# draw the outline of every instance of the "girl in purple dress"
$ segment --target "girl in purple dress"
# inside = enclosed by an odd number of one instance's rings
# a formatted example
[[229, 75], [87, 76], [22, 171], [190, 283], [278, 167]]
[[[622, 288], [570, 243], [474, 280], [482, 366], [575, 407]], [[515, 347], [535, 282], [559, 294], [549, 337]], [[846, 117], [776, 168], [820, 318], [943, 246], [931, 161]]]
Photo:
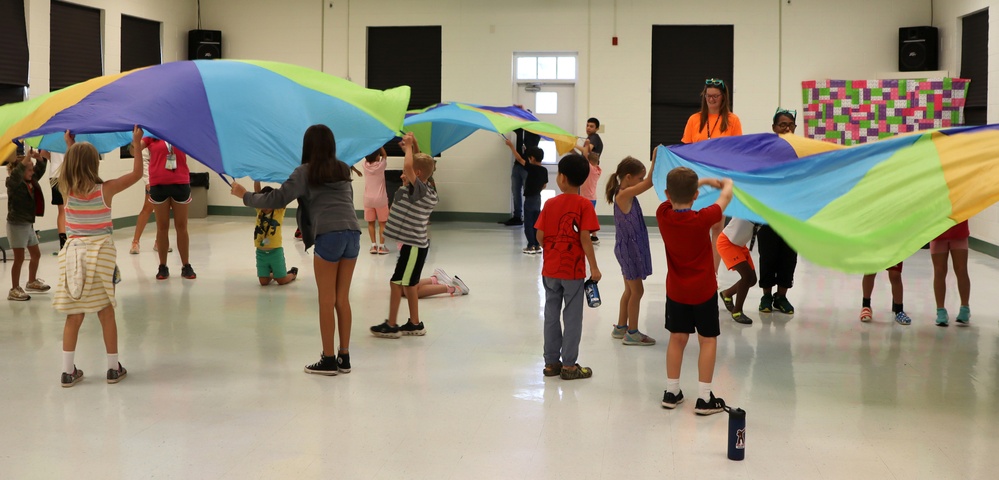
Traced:
[[[655, 344], [655, 340], [639, 331], [638, 324], [640, 304], [644, 291], [643, 280], [652, 273], [652, 267], [649, 237], [638, 196], [652, 187], [652, 175], [648, 175], [645, 166], [638, 160], [629, 156], [619, 163], [615, 172], [607, 182], [606, 191], [607, 202], [614, 204], [614, 218], [616, 234], [614, 253], [622, 269], [625, 287], [620, 303], [619, 318], [612, 331], [612, 338], [622, 339], [624, 345], [650, 346]], [[654, 168], [655, 151], [653, 151], [650, 171]]]

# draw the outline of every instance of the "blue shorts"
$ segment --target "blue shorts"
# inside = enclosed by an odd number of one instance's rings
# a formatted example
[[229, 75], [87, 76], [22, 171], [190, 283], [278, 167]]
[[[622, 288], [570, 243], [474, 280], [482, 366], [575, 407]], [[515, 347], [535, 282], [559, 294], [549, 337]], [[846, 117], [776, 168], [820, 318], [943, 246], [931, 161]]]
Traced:
[[357, 259], [360, 249], [360, 231], [348, 230], [329, 232], [318, 235], [315, 239], [315, 254], [324, 260], [330, 262], [337, 262], [343, 259]]

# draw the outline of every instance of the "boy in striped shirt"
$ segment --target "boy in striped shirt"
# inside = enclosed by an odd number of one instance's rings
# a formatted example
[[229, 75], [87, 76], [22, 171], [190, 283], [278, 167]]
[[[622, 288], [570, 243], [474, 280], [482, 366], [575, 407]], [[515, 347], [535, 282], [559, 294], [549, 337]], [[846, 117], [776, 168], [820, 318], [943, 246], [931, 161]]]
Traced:
[[[390, 284], [391, 290], [388, 320], [371, 328], [372, 335], [384, 338], [399, 338], [403, 335], [423, 336], [426, 332], [424, 325], [419, 319], [417, 288], [429, 248], [429, 241], [427, 228], [430, 215], [438, 202], [437, 191], [427, 182], [435, 169], [435, 163], [432, 157], [418, 152], [415, 139], [412, 133], [407, 133], [400, 144], [405, 154], [403, 173], [403, 185], [395, 193], [384, 235], [401, 243], [397, 264]], [[409, 321], [399, 326], [397, 319], [402, 296], [405, 290], [410, 315]]]

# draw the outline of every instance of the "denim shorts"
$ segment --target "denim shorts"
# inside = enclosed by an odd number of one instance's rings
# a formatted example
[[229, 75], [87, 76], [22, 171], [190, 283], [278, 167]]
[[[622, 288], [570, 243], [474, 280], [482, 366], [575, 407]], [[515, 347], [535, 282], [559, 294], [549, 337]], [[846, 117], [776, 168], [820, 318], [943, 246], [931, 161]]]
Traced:
[[360, 231], [350, 230], [341, 230], [320, 234], [315, 239], [315, 254], [324, 260], [330, 262], [337, 262], [343, 259], [357, 259], [360, 249]]

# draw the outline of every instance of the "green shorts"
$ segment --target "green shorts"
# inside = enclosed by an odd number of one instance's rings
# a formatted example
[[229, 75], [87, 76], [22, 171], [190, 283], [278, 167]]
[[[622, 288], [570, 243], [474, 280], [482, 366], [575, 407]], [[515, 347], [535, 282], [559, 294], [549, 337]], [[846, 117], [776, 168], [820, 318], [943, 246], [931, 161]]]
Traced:
[[256, 265], [258, 277], [272, 277], [278, 279], [283, 278], [287, 276], [287, 272], [284, 254], [283, 247], [266, 250], [257, 248], [256, 250]]

